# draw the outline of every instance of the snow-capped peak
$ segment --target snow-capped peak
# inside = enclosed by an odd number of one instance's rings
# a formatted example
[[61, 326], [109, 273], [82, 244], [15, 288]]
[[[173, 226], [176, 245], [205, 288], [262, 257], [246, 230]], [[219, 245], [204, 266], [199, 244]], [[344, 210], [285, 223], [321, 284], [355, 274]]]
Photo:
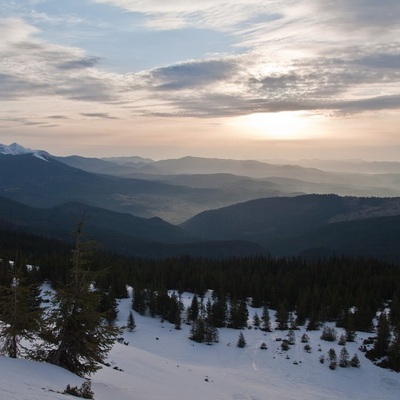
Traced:
[[50, 157], [50, 154], [45, 151], [41, 150], [35, 150], [28, 148], [26, 148], [16, 143], [12, 143], [12, 144], [8, 146], [6, 145], [0, 144], [0, 154], [9, 155], [18, 155], [31, 154], [36, 157], [45, 161], [48, 161], [46, 157]]

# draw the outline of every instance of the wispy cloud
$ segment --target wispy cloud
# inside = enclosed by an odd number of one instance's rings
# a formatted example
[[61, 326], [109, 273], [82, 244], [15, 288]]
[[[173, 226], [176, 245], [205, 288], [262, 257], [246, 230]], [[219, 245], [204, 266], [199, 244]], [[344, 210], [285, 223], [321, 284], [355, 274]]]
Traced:
[[[148, 0], [91, 0], [92, 6], [101, 3], [115, 6], [125, 11], [142, 14], [148, 29], [179, 29], [184, 28], [221, 30], [234, 38], [233, 42], [243, 50], [241, 54], [221, 53], [169, 64], [138, 73], [114, 73], [104, 68], [105, 59], [88, 53], [81, 48], [57, 45], [38, 37], [39, 30], [21, 19], [0, 20], [0, 48], [4, 60], [0, 64], [0, 99], [11, 100], [40, 96], [47, 96], [112, 106], [119, 105], [138, 114], [210, 117], [241, 115], [259, 112], [275, 112], [293, 110], [312, 110], [344, 115], [369, 111], [399, 108], [400, 84], [400, 3], [396, 0], [355, 0], [350, 2], [345, 0], [288, 0], [284, 1], [240, 0], [205, 0], [201, 2]], [[102, 107], [100, 112], [78, 113], [89, 118], [114, 119], [114, 111], [104, 112]]]
[[[280, 4], [280, 0], [269, 0], [268, 2], [257, 0], [248, 0], [244, 2], [240, 0], [231, 0], [228, 2], [220, 0], [204, 0], [200, 2], [193, 2], [182, 0], [173, 0], [169, 1], [153, 0], [144, 1], [136, 0], [92, 0], [92, 2], [113, 5], [127, 11], [141, 13], [146, 16], [148, 26], [154, 29], [180, 29], [184, 27], [211, 28], [225, 31], [230, 29], [239, 24], [263, 13], [268, 15], [275, 12]], [[289, 0], [289, 4], [294, 1]]]
[[38, 30], [20, 20], [8, 19], [0, 21], [0, 30], [2, 57], [2, 62], [0, 66], [0, 79], [2, 84], [1, 97], [11, 99], [32, 96], [58, 96], [73, 99], [93, 101], [109, 101], [116, 97], [116, 90], [113, 79], [106, 73], [98, 69], [92, 68], [99, 63], [99, 58], [87, 56], [81, 49], [56, 45], [39, 40], [34, 37]]
[[108, 119], [118, 119], [118, 118], [111, 116], [107, 113], [81, 113], [81, 115], [87, 117], [91, 118]]
[[190, 61], [183, 63], [155, 69], [150, 71], [147, 75], [148, 82], [150, 83], [150, 87], [154, 87], [158, 90], [172, 90], [187, 89], [206, 86], [213, 85], [220, 81], [228, 81], [235, 69], [235, 65], [232, 61], [225, 59], [214, 60], [213, 59], [201, 61]]
[[63, 115], [50, 115], [52, 116], [48, 116], [47, 118], [51, 119], [55, 119], [58, 120], [56, 119], [64, 120], [62, 119], [67, 119], [69, 118]]

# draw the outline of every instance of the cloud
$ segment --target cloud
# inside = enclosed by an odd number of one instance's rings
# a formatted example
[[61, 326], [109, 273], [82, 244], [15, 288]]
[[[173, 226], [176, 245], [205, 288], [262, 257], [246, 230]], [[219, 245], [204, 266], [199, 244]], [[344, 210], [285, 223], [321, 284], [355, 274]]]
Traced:
[[214, 84], [219, 81], [225, 81], [230, 78], [235, 69], [234, 63], [227, 59], [214, 60], [192, 61], [155, 69], [151, 70], [148, 74], [147, 78], [150, 85], [158, 90], [174, 90], [195, 88], [200, 86], [202, 87]]
[[92, 68], [99, 64], [100, 58], [98, 57], [84, 57], [84, 58], [72, 60], [69, 60], [59, 64], [56, 66], [60, 69], [68, 70], [73, 69], [81, 69]]
[[58, 96], [69, 99], [104, 102], [117, 99], [118, 85], [115, 75], [95, 68], [99, 62], [99, 58], [90, 56], [80, 49], [51, 44], [35, 38], [37, 30], [21, 20], [9, 19], [0, 21], [0, 36], [2, 40], [0, 44], [3, 61], [0, 65], [0, 79], [2, 86], [0, 97], [4, 99], [12, 99], [39, 96]]
[[107, 113], [81, 113], [81, 115], [87, 117], [91, 118], [108, 119], [118, 119], [118, 118], [111, 116]]
[[59, 119], [61, 120], [65, 119], [69, 119], [69, 118], [63, 115], [50, 115], [52, 116], [48, 116], [47, 118], [52, 119]]
[[332, 113], [349, 114], [369, 111], [399, 108], [400, 82], [400, 26], [397, 22], [400, 17], [400, 2], [392, 0], [355, 0], [350, 2], [343, 0], [288, 0], [284, 1], [238, 0], [205, 0], [201, 2], [148, 0], [92, 0], [92, 2], [113, 5], [129, 12], [141, 13], [149, 29], [178, 29], [185, 27], [222, 30], [232, 37], [235, 45], [241, 47], [241, 54], [229, 53], [209, 55], [174, 63], [139, 73], [125, 74], [113, 73], [101, 68], [103, 59], [90, 54], [79, 48], [56, 45], [38, 37], [39, 30], [20, 19], [0, 20], [0, 49], [5, 62], [0, 64], [0, 99], [13, 100], [39, 96], [102, 103], [101, 112], [77, 114], [90, 118], [114, 119], [114, 109], [104, 107], [118, 106], [121, 111], [129, 110], [135, 115], [158, 115], [211, 117], [242, 115], [257, 112], [272, 112], [302, 110], [322, 110]]
[[42, 122], [34, 121], [24, 117], [16, 117], [12, 116], [14, 117], [2, 118], [1, 119], [2, 121], [6, 121], [13, 124], [13, 126], [37, 126], [42, 125]]
[[[381, 53], [368, 54], [357, 60], [359, 64], [367, 67], [380, 69], [384, 68], [395, 69], [400, 69], [400, 53], [387, 53], [379, 52]], [[397, 49], [394, 51], [398, 51]]]
[[[167, 30], [180, 29], [186, 27], [211, 28], [216, 30], [227, 31], [241, 23], [264, 14], [266, 15], [273, 14], [279, 8], [280, 0], [270, 0], [267, 2], [259, 0], [248, 0], [245, 2], [241, 0], [231, 0], [228, 2], [221, 0], [204, 0], [200, 2], [193, 2], [185, 0], [173, 0], [169, 1], [155, 0], [139, 1], [141, 0], [92, 0], [93, 3], [109, 4], [130, 12], [141, 13], [146, 17], [148, 27], [154, 29]], [[294, 1], [289, 0], [289, 5]]]
[[0, 42], [0, 50], [4, 50], [14, 43], [20, 43], [30, 39], [33, 35], [39, 32], [39, 30], [33, 26], [26, 23], [21, 19], [17, 18], [8, 18], [6, 19], [0, 19], [0, 31], [2, 40]]

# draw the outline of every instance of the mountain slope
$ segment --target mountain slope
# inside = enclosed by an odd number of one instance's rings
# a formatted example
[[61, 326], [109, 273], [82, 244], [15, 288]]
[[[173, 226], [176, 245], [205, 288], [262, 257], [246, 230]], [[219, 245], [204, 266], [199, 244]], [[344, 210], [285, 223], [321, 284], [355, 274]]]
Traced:
[[353, 254], [369, 254], [381, 257], [397, 258], [400, 233], [398, 222], [400, 221], [400, 198], [370, 198], [340, 197], [336, 195], [303, 195], [305, 196], [272, 198], [255, 200], [212, 211], [203, 212], [180, 225], [191, 234], [210, 240], [247, 240], [256, 242], [269, 249], [273, 255], [293, 255], [320, 247], [331, 253], [335, 252]]
[[[7, 241], [10, 229], [23, 231], [53, 239], [57, 239], [66, 241], [71, 240], [72, 236], [76, 229], [77, 220], [84, 217], [84, 228], [85, 236], [97, 242], [105, 250], [116, 252], [125, 255], [150, 258], [167, 257], [186, 255], [217, 258], [266, 254], [266, 250], [257, 244], [244, 241], [199, 241], [185, 232], [180, 228], [170, 224], [158, 218], [145, 219], [127, 214], [118, 213], [78, 203], [69, 203], [46, 209], [33, 208], [0, 196], [0, 228], [0, 242], [4, 241], [1, 236], [5, 236], [4, 245]], [[7, 247], [11, 247], [8, 242]]]
[[187, 240], [188, 237], [183, 230], [158, 218], [145, 219], [128, 214], [119, 213], [79, 203], [66, 203], [55, 207], [43, 209], [30, 207], [6, 198], [0, 196], [0, 218], [3, 224], [11, 224], [36, 233], [46, 233], [50, 236], [68, 237], [69, 234], [75, 230], [77, 220], [83, 217], [85, 221], [85, 229], [90, 235], [94, 234], [99, 237], [106, 236], [118, 236], [125, 235], [136, 239], [166, 242], [179, 242]]
[[[281, 163], [277, 164], [248, 160], [213, 159], [206, 158], [192, 157], [157, 161], [145, 160], [136, 157], [126, 158], [132, 162], [116, 158], [98, 160], [74, 156], [70, 157], [57, 157], [56, 159], [69, 165], [91, 172], [103, 173], [111, 175], [151, 180], [196, 188], [215, 188], [216, 175], [227, 178], [220, 187], [229, 193], [235, 199], [230, 204], [255, 198], [275, 196], [283, 192], [287, 195], [307, 193], [317, 193], [322, 194], [335, 193], [341, 195], [366, 196], [400, 196], [400, 176], [396, 163], [357, 163], [358, 169], [354, 170], [353, 163], [343, 162], [342, 170], [338, 168], [339, 162], [321, 163], [322, 167], [336, 165], [338, 170], [334, 171], [314, 168], [312, 164], [304, 166]], [[236, 180], [235, 191], [227, 186], [228, 181], [232, 182], [232, 178]], [[241, 199], [236, 195], [242, 193]], [[366, 172], [361, 171], [364, 165]]]
[[35, 207], [49, 207], [69, 201], [77, 201], [120, 212], [127, 212], [144, 217], [160, 216], [172, 220], [191, 216], [206, 208], [212, 208], [232, 202], [225, 194], [217, 189], [198, 189], [139, 179], [126, 179], [90, 173], [74, 168], [50, 158], [46, 162], [35, 157], [30, 154], [16, 156], [6, 155], [0, 155], [0, 195], [2, 195]]
[[[320, 341], [321, 331], [307, 332], [312, 350], [309, 354], [304, 351], [300, 338], [305, 328], [295, 332], [297, 343], [284, 353], [280, 350], [280, 343], [275, 339], [284, 337], [287, 331], [275, 331], [267, 333], [254, 329], [243, 331], [247, 344], [243, 350], [235, 346], [239, 332], [233, 329], [223, 328], [219, 330], [220, 342], [212, 346], [196, 343], [188, 339], [190, 326], [183, 325], [181, 330], [174, 330], [173, 326], [156, 318], [147, 317], [134, 313], [137, 327], [133, 333], [125, 331], [123, 337], [127, 345], [116, 343], [109, 355], [109, 367], [105, 366], [90, 378], [95, 400], [173, 400], [188, 399], [192, 400], [219, 399], [235, 400], [248, 399], [319, 400], [359, 400], [374, 399], [397, 400], [400, 387], [400, 375], [373, 365], [358, 348], [362, 340], [371, 334], [358, 332], [357, 343], [348, 343], [346, 347], [351, 356], [356, 353], [361, 361], [361, 368], [337, 368], [332, 372], [326, 362], [322, 365], [319, 360], [320, 355], [327, 356], [328, 350], [333, 347], [338, 355], [343, 347], [336, 343]], [[74, 399], [61, 393], [68, 384], [79, 387], [84, 380], [56, 366], [43, 363], [0, 357], [0, 398], [10, 400]], [[131, 307], [131, 298], [119, 301], [119, 315], [117, 323], [124, 326]], [[184, 292], [181, 297], [185, 307], [190, 305], [192, 294]], [[256, 312], [261, 316], [262, 310], [249, 308], [250, 317]], [[259, 350], [262, 342], [266, 343], [268, 350]], [[271, 321], [275, 313], [271, 310]]]
[[332, 254], [358, 256], [366, 257], [370, 256], [396, 263], [400, 262], [400, 216], [393, 216], [391, 217], [378, 217], [334, 223], [311, 232], [307, 233], [284, 240], [271, 241], [270, 248], [271, 252], [275, 255], [300, 255], [306, 257], [311, 257], [328, 256]]

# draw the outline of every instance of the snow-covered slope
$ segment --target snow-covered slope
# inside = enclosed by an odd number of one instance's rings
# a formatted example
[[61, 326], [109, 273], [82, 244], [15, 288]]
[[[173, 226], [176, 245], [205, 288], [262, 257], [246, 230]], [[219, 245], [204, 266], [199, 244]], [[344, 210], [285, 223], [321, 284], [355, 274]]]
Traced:
[[0, 154], [9, 155], [17, 155], [32, 154], [32, 155], [45, 161], [48, 161], [45, 159], [51, 155], [45, 151], [41, 150], [35, 150], [28, 148], [26, 148], [16, 143], [11, 143], [13, 144], [9, 145], [0, 144]]
[[[183, 325], [180, 331], [175, 330], [173, 325], [159, 320], [141, 316], [134, 313], [137, 327], [133, 333], [125, 332], [124, 339], [129, 345], [116, 343], [109, 356], [110, 367], [105, 366], [91, 377], [95, 400], [175, 400], [179, 399], [192, 400], [239, 400], [243, 399], [262, 400], [391, 400], [400, 399], [400, 374], [376, 367], [358, 350], [361, 340], [368, 334], [358, 333], [357, 343], [348, 343], [346, 347], [351, 355], [357, 353], [361, 362], [361, 368], [337, 368], [333, 371], [328, 368], [328, 363], [320, 364], [319, 357], [326, 354], [330, 348], [335, 348], [338, 355], [342, 347], [335, 343], [320, 341], [321, 331], [309, 332], [312, 353], [306, 353], [299, 337], [305, 332], [304, 328], [296, 332], [297, 343], [286, 352], [282, 352], [277, 337], [283, 338], [287, 332], [275, 331], [268, 334], [255, 329], [243, 330], [247, 345], [244, 349], [236, 347], [239, 331], [230, 329], [219, 329], [220, 342], [212, 346], [196, 343], [188, 339], [189, 326]], [[59, 368], [48, 365], [0, 357], [0, 399], [66, 399], [64, 395], [55, 392], [62, 392], [68, 384], [80, 386], [83, 380]], [[130, 308], [130, 299], [120, 301], [119, 324], [125, 324]], [[191, 295], [186, 293], [182, 299], [189, 305]], [[259, 349], [262, 342], [266, 343], [268, 350]], [[250, 309], [250, 319], [256, 310]]]

